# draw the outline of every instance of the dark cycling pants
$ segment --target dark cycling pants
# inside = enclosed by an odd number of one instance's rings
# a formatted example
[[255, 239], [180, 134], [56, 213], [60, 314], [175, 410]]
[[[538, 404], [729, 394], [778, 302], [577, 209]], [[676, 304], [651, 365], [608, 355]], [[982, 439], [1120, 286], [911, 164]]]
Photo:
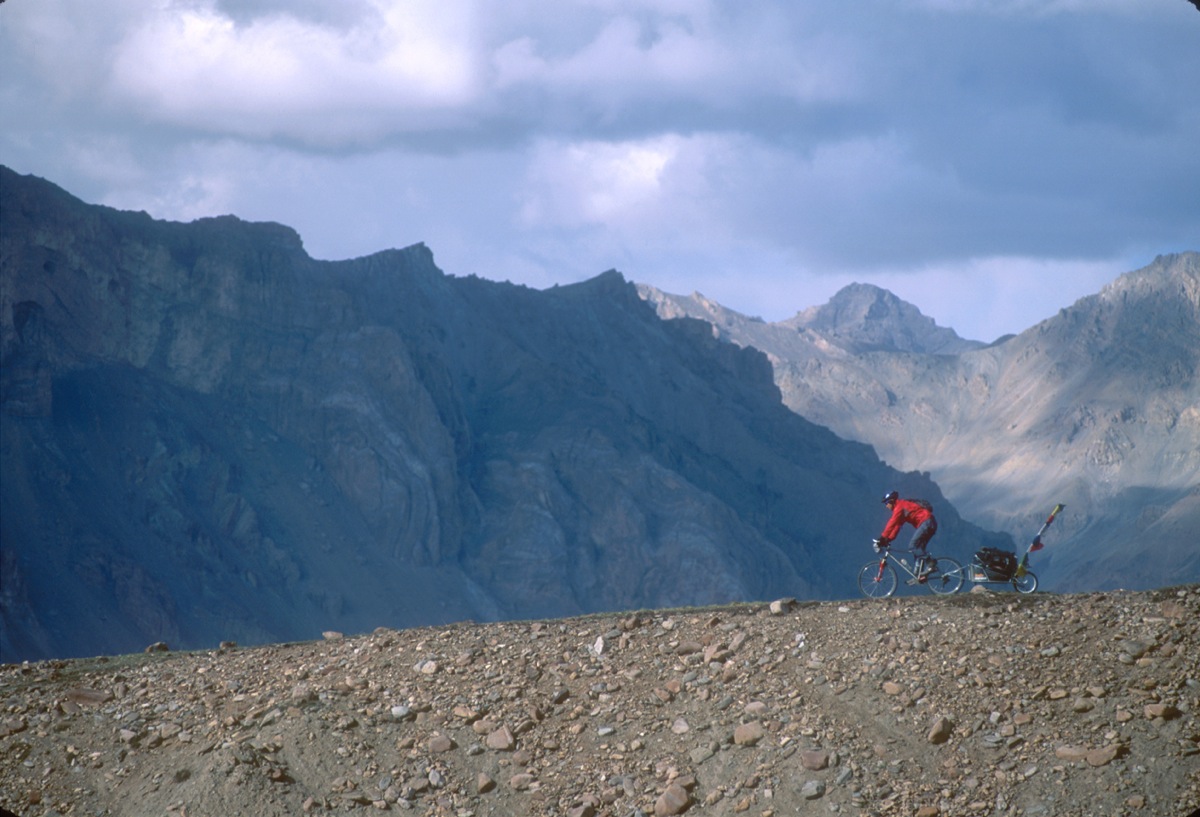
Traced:
[[914, 533], [911, 543], [911, 548], [916, 558], [924, 558], [927, 556], [926, 545], [937, 532], [937, 524], [935, 518], [931, 516], [918, 527]]

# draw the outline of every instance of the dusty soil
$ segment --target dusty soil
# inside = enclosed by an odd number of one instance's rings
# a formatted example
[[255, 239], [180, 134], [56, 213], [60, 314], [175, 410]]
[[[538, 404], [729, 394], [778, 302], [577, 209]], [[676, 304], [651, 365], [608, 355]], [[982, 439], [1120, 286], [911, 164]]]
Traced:
[[638, 612], [553, 621], [458, 625], [347, 637], [332, 633], [317, 642], [180, 653], [157, 651], [125, 656], [0, 666], [0, 805], [19, 815], [147, 815], [181, 817], [404, 811], [432, 815], [757, 815], [1187, 815], [1200, 805], [1200, 585], [1151, 592], [1023, 596], [984, 592], [953, 596]]

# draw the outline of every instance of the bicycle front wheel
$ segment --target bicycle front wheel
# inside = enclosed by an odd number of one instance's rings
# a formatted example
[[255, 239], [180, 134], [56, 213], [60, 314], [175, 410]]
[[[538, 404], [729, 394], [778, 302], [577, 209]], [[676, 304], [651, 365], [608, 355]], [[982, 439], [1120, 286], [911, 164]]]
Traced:
[[1022, 576], [1012, 578], [1012, 586], [1019, 592], [1025, 594], [1033, 593], [1037, 589], [1038, 583], [1037, 577], [1033, 572], [1026, 570]]
[[961, 588], [964, 582], [965, 575], [961, 564], [949, 557], [936, 557], [933, 570], [929, 573], [926, 582], [931, 591], [937, 594], [953, 594]]
[[858, 585], [862, 593], [869, 598], [882, 598], [890, 596], [895, 592], [898, 584], [897, 574], [892, 565], [878, 561], [872, 561], [863, 566], [858, 573]]

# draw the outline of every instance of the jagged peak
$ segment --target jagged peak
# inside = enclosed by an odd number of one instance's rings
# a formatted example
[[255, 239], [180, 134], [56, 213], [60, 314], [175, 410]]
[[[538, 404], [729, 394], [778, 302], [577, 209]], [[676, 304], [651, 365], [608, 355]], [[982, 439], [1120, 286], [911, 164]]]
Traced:
[[1187, 381], [1200, 365], [1197, 342], [1200, 333], [1200, 253], [1188, 252], [1175, 255], [1159, 256], [1149, 265], [1121, 275], [1094, 294], [1086, 296], [1019, 335], [1019, 343], [1037, 347], [1052, 338], [1060, 354], [1091, 365], [1099, 360], [1112, 370], [1127, 370], [1162, 383]]
[[1112, 300], [1134, 293], [1148, 294], [1183, 284], [1185, 293], [1194, 294], [1194, 289], [1200, 281], [1200, 252], [1189, 251], [1175, 254], [1159, 255], [1147, 266], [1123, 274], [1102, 288], [1096, 297], [1102, 300]]
[[917, 307], [875, 284], [853, 283], [838, 291], [826, 304], [805, 309], [783, 323], [791, 328], [812, 330], [836, 345], [853, 352], [892, 351], [943, 354], [955, 354], [982, 347], [982, 343], [961, 338], [953, 329], [939, 326], [932, 318], [923, 314]]
[[[223, 233], [236, 236], [243, 236], [251, 240], [263, 242], [285, 252], [301, 254], [307, 256], [300, 234], [292, 227], [274, 221], [249, 221], [232, 214], [202, 217], [189, 223], [203, 235], [209, 235]], [[170, 225], [179, 223], [154, 218], [155, 222]]]
[[640, 302], [637, 286], [626, 279], [621, 272], [614, 268], [605, 271], [589, 279], [551, 289], [570, 297], [576, 296], [593, 297], [600, 295], [628, 302]]
[[792, 323], [810, 328], [843, 331], [859, 328], [865, 323], [893, 319], [919, 322], [929, 326], [935, 326], [934, 321], [921, 313], [918, 308], [899, 298], [889, 291], [872, 284], [852, 283], [838, 291], [826, 304], [810, 307], [800, 312], [792, 319]]

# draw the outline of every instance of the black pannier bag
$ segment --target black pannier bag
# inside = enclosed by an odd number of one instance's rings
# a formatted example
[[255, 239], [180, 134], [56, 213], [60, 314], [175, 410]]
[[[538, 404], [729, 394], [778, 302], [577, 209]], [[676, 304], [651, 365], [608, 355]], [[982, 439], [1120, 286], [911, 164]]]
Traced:
[[975, 553], [976, 559], [986, 572], [989, 580], [1000, 581], [1006, 581], [1012, 578], [1017, 569], [1017, 559], [1015, 553], [1008, 551], [990, 547], [985, 547]]

